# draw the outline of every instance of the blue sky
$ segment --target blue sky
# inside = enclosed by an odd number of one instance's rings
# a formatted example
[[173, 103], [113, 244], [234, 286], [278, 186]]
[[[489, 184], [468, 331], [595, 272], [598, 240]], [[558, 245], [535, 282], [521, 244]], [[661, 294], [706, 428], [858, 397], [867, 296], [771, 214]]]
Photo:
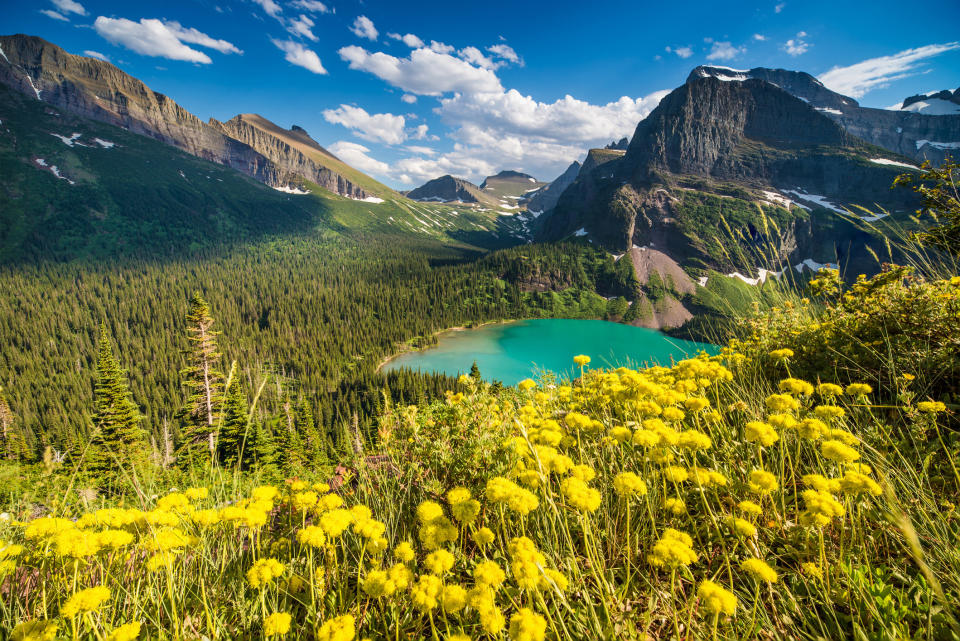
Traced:
[[39, 35], [75, 54], [102, 56], [201, 117], [224, 120], [245, 112], [256, 112], [287, 128], [295, 123], [348, 162], [396, 188], [409, 188], [446, 172], [478, 180], [501, 169], [518, 169], [551, 180], [589, 148], [629, 134], [667, 91], [681, 84], [697, 64], [716, 64], [743, 69], [762, 65], [807, 71], [866, 106], [886, 108], [912, 94], [960, 86], [960, 4], [954, 0], [932, 0], [906, 8], [903, 2], [769, 1], [752, 3], [684, 2], [498, 2], [473, 3], [334, 0], [218, 0], [121, 2], [112, 0], [34, 0], [7, 4], [0, 18], [0, 32]]

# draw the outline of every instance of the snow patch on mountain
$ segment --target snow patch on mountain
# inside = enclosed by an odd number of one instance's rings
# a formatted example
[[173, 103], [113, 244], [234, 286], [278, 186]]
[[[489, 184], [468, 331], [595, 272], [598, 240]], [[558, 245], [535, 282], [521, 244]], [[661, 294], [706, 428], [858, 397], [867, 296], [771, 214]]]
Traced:
[[960, 114], [960, 105], [949, 101], [938, 98], [931, 98], [913, 103], [901, 109], [901, 111], [905, 111], [924, 114], [925, 115], [955, 115]]
[[916, 149], [919, 150], [925, 145], [929, 145], [935, 148], [943, 150], [950, 149], [960, 149], [960, 142], [940, 142], [927, 140], [916, 140]]
[[870, 162], [883, 165], [897, 166], [906, 168], [910, 169], [919, 170], [919, 167], [910, 164], [883, 158], [870, 158]]
[[828, 113], [835, 115], [843, 115], [843, 112], [837, 109], [826, 107], [816, 107], [816, 110], [821, 112]]
[[793, 266], [798, 273], [802, 273], [805, 267], [811, 270], [813, 273], [825, 268], [832, 269], [838, 269], [839, 267], [837, 264], [828, 262], [824, 263], [817, 262], [810, 258], [808, 258]]
[[78, 141], [82, 134], [74, 132], [71, 136], [67, 137], [56, 133], [51, 133], [51, 135], [56, 137], [60, 139], [66, 146], [71, 147], [75, 145], [80, 146], [87, 146], [78, 142]]
[[727, 274], [728, 277], [737, 278], [749, 285], [754, 286], [762, 284], [766, 281], [768, 277], [778, 278], [782, 276], [784, 270], [776, 271], [772, 271], [762, 268], [758, 271], [758, 277], [755, 278], [743, 275], [739, 272], [735, 272]]
[[103, 148], [108, 149], [112, 148], [116, 145], [114, 142], [105, 140], [98, 138], [94, 138], [94, 142], [99, 145]]
[[274, 187], [272, 188], [276, 190], [285, 193], [299, 195], [305, 195], [310, 193], [309, 191], [287, 185], [283, 186]]

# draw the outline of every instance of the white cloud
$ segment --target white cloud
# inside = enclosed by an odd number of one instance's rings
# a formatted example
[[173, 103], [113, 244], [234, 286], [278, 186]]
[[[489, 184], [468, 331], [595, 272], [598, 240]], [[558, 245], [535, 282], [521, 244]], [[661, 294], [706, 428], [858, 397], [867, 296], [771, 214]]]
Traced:
[[347, 141], [338, 141], [326, 147], [330, 152], [348, 164], [366, 173], [375, 174], [382, 176], [388, 176], [390, 171], [390, 166], [386, 163], [377, 160], [369, 156], [370, 149], [360, 144]]
[[774, 9], [775, 13], [781, 13], [784, 8], [785, 8], [786, 4], [785, 1], [784, 3], [780, 3], [775, 6]]
[[332, 10], [325, 4], [316, 0], [296, 0], [290, 4], [291, 7], [314, 13], [328, 13]]
[[213, 49], [225, 54], [242, 54], [243, 52], [230, 42], [220, 39], [215, 39], [201, 32], [194, 28], [184, 28], [178, 22], [170, 21], [163, 24], [170, 30], [179, 41], [189, 43]]
[[350, 30], [358, 37], [368, 39], [372, 41], [376, 41], [379, 33], [370, 19], [361, 15], [356, 18]]
[[40, 10], [40, 13], [55, 20], [69, 22], [69, 18], [53, 10], [48, 9]]
[[417, 100], [417, 96], [412, 94], [405, 94], [401, 96], [401, 100], [405, 103], [410, 104], [414, 104]]
[[437, 154], [436, 150], [428, 147], [416, 145], [410, 145], [403, 148], [413, 153], [426, 156], [433, 156]]
[[296, 66], [302, 67], [316, 74], [322, 75], [327, 74], [317, 54], [300, 43], [290, 40], [283, 41], [271, 38], [271, 42], [278, 48], [285, 53], [285, 60]]
[[342, 59], [348, 62], [351, 69], [369, 72], [390, 84], [409, 93], [424, 95], [438, 95], [450, 92], [467, 92], [502, 91], [502, 86], [493, 71], [476, 67], [447, 53], [439, 53], [431, 49], [422, 48], [413, 50], [408, 58], [398, 58], [382, 52], [371, 53], [359, 46], [347, 46], [338, 51]]
[[420, 48], [424, 46], [424, 42], [420, 38], [415, 35], [410, 33], [402, 35], [398, 33], [387, 33], [389, 38], [401, 41], [410, 48]]
[[523, 62], [522, 60], [513, 48], [505, 44], [496, 44], [486, 48], [486, 50], [502, 60], [523, 66]]
[[339, 108], [323, 110], [323, 116], [328, 122], [342, 125], [352, 130], [354, 134], [363, 139], [373, 142], [382, 142], [388, 144], [398, 144], [404, 142], [407, 137], [405, 130], [405, 116], [386, 113], [378, 114], [370, 114], [362, 108], [341, 104]]
[[486, 56], [477, 48], [472, 46], [469, 46], [462, 49], [458, 52], [459, 57], [473, 65], [486, 69], [496, 69], [506, 63], [495, 62]]
[[433, 51], [442, 54], [451, 54], [455, 51], [455, 47], [446, 44], [438, 41], [432, 40], [429, 47]]
[[311, 30], [315, 23], [312, 19], [305, 15], [301, 15], [299, 18], [290, 20], [287, 24], [287, 30], [292, 34], [307, 38], [312, 41], [316, 42], [318, 38]]
[[414, 131], [410, 136], [412, 139], [419, 140], [423, 140], [428, 137], [428, 133], [429, 127], [425, 124], [421, 124], [416, 127]]
[[808, 50], [810, 45], [803, 38], [807, 36], [806, 32], [802, 31], [797, 33], [796, 37], [794, 39], [790, 39], [784, 43], [782, 50], [786, 52], [789, 56], [795, 57], [803, 54]]
[[92, 25], [99, 35], [112, 43], [126, 48], [143, 55], [204, 64], [213, 62], [207, 54], [187, 46], [185, 42], [211, 48], [224, 53], [242, 53], [235, 46], [225, 40], [217, 40], [195, 29], [184, 28], [176, 22], [165, 23], [156, 19], [141, 19], [138, 23], [124, 18], [116, 19], [99, 16]]
[[51, 0], [52, 4], [62, 13], [66, 14], [73, 13], [83, 16], [87, 15], [87, 11], [80, 3], [73, 0]]
[[109, 58], [105, 55], [99, 52], [92, 50], [84, 50], [84, 55], [106, 62], [110, 62]]
[[709, 60], [732, 60], [746, 51], [746, 47], [735, 47], [728, 41], [712, 42], [711, 52], [705, 57]]
[[258, 5], [269, 15], [276, 18], [282, 11], [282, 7], [273, 0], [253, 0], [254, 3]]
[[933, 44], [906, 50], [892, 55], [869, 59], [846, 67], [835, 67], [819, 76], [819, 80], [832, 90], [858, 99], [873, 89], [887, 87], [890, 82], [920, 73], [919, 68], [925, 59], [950, 51], [960, 49], [960, 41], [942, 44]]
[[756, 33], [751, 37], [756, 41], [766, 41], [767, 37], [762, 34]]
[[666, 46], [665, 51], [669, 53], [674, 53], [683, 60], [692, 56], [694, 52], [692, 46], [674, 47]]

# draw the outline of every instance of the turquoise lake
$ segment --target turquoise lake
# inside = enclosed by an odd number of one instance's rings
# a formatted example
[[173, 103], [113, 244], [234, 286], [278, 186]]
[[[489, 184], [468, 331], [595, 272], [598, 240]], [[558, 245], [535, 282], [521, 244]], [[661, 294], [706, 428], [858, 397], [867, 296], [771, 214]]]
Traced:
[[475, 329], [453, 330], [440, 334], [437, 345], [427, 349], [398, 355], [383, 367], [387, 371], [405, 368], [427, 372], [437, 372], [455, 376], [468, 372], [475, 359], [484, 379], [490, 381], [497, 380], [511, 386], [543, 369], [564, 377], [572, 377], [575, 367], [572, 360], [575, 355], [584, 354], [592, 358], [591, 367], [637, 366], [658, 364], [663, 365], [694, 355], [702, 349], [714, 355], [719, 349], [714, 345], [675, 339], [654, 330], [597, 320], [538, 319], [483, 326]]

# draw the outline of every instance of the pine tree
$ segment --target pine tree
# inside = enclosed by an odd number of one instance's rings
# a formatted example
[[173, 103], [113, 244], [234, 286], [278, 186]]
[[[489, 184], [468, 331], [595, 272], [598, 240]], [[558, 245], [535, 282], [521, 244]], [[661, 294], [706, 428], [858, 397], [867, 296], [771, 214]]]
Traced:
[[0, 457], [6, 460], [27, 462], [32, 459], [23, 433], [14, 423], [14, 416], [9, 404], [4, 396], [2, 387], [0, 387]]
[[93, 429], [87, 454], [87, 467], [94, 472], [113, 472], [119, 464], [143, 465], [146, 461], [149, 450], [145, 433], [140, 424], [141, 420], [139, 410], [131, 398], [126, 374], [113, 354], [112, 346], [105, 325], [101, 325], [98, 344], [97, 381], [95, 388], [95, 414], [93, 418]]
[[268, 426], [261, 421], [256, 421], [251, 427], [249, 436], [243, 448], [243, 464], [246, 469], [258, 469], [268, 473], [276, 472], [276, 444], [273, 435]]
[[222, 409], [222, 424], [217, 442], [217, 448], [218, 458], [223, 465], [228, 466], [236, 465], [240, 457], [241, 448], [248, 430], [248, 409], [246, 397], [238, 380], [234, 378], [228, 387]]
[[187, 316], [187, 331], [190, 348], [187, 352], [189, 366], [183, 371], [186, 385], [191, 393], [188, 406], [188, 424], [184, 431], [179, 460], [183, 467], [206, 461], [212, 461], [216, 453], [216, 426], [223, 376], [216, 367], [221, 355], [217, 352], [216, 337], [218, 333], [211, 330], [214, 320], [210, 315], [209, 306], [197, 291], [191, 299], [189, 312]]
[[294, 426], [296, 431], [302, 438], [306, 466], [312, 468], [325, 463], [327, 458], [325, 445], [316, 426], [310, 404], [306, 397], [301, 397], [296, 409]]
[[470, 370], [469, 376], [475, 380], [481, 380], [481, 373], [476, 360], [474, 360]]

